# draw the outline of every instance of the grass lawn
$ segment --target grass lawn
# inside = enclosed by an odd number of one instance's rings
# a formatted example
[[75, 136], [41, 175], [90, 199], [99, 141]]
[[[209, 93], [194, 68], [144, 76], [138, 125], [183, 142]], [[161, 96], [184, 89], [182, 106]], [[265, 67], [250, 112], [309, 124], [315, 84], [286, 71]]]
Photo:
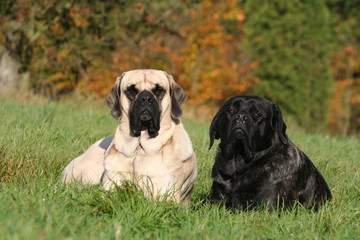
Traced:
[[310, 134], [288, 127], [288, 134], [294, 143], [307, 154], [326, 179], [333, 194], [333, 200], [314, 212], [299, 207], [279, 215], [262, 210], [234, 213], [215, 205], [203, 204], [203, 200], [208, 193], [211, 185], [210, 173], [214, 160], [216, 146], [208, 152], [208, 131], [209, 123], [201, 123], [193, 119], [183, 118], [183, 122], [192, 140], [198, 161], [198, 176], [189, 208], [167, 202], [157, 202], [144, 198], [133, 186], [108, 192], [98, 187], [64, 186], [58, 182], [61, 172], [70, 160], [77, 156], [98, 139], [112, 135], [117, 124], [105, 106], [95, 107], [77, 102], [77, 106], [72, 106], [70, 101], [63, 103], [21, 104], [12, 100], [0, 99], [0, 239], [302, 239], [360, 239], [360, 140], [355, 138], [343, 139], [314, 134]]

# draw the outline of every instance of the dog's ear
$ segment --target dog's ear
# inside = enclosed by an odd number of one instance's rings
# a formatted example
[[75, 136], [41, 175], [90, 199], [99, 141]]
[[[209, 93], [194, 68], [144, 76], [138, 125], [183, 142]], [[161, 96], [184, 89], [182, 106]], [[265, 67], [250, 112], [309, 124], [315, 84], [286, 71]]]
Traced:
[[116, 119], [121, 119], [121, 105], [120, 101], [121, 91], [120, 86], [123, 76], [124, 78], [125, 73], [124, 73], [119, 77], [117, 78], [114, 85], [110, 91], [107, 97], [106, 102], [107, 106], [111, 108], [111, 115]]
[[288, 138], [286, 134], [286, 127], [287, 127], [283, 119], [281, 111], [277, 104], [274, 103], [272, 107], [271, 126], [275, 131], [275, 135], [276, 133], [283, 144], [287, 144], [288, 142]]
[[220, 109], [218, 113], [217, 113], [212, 121], [211, 126], [210, 124], [209, 134], [210, 138], [209, 151], [213, 145], [215, 139], [219, 139], [220, 138], [219, 131], [219, 122], [222, 115], [222, 109]]
[[182, 88], [176, 83], [171, 75], [165, 72], [164, 72], [169, 81], [170, 85], [171, 108], [171, 117], [173, 121], [177, 124], [181, 121], [179, 120], [182, 114], [181, 104], [186, 101], [187, 97], [187, 96]]

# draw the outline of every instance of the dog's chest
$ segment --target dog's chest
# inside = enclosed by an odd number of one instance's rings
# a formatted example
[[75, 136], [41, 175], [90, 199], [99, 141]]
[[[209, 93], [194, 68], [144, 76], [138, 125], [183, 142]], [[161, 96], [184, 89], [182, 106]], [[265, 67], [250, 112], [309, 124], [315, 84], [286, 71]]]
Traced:
[[146, 176], [154, 180], [157, 178], [167, 178], [175, 174], [177, 170], [181, 168], [182, 162], [178, 159], [172, 154], [164, 154], [164, 151], [167, 152], [167, 149], [162, 149], [162, 150], [152, 154], [147, 154], [143, 149], [139, 149], [137, 154], [133, 160], [132, 165], [133, 174], [135, 178], [140, 178], [138, 177]]
[[[132, 138], [125, 134], [120, 133], [114, 139], [114, 144], [108, 148], [106, 155], [104, 165], [107, 178], [118, 184], [124, 180], [129, 180], [136, 183], [142, 188], [150, 187], [154, 192], [169, 190], [176, 186], [178, 188], [183, 181], [184, 175], [188, 174], [184, 168], [184, 164], [186, 164], [186, 160], [190, 158], [193, 154], [191, 143], [188, 137], [184, 132], [182, 125], [176, 125], [172, 131], [168, 131], [160, 132], [159, 136], [155, 138], [149, 138], [145, 135], [138, 138]], [[175, 127], [181, 128], [175, 132]]]

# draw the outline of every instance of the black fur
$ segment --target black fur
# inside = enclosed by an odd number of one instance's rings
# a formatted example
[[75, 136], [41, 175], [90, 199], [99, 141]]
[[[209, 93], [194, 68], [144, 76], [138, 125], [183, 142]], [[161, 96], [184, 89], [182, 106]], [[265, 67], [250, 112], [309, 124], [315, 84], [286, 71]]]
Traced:
[[213, 119], [210, 128], [210, 149], [215, 139], [221, 139], [212, 172], [213, 183], [209, 198], [212, 203], [224, 203], [229, 209], [249, 209], [262, 205], [267, 205], [272, 212], [279, 207], [288, 209], [296, 200], [308, 208], [316, 208], [322, 203], [331, 199], [331, 193], [324, 179], [306, 155], [295, 146], [286, 135], [286, 125], [283, 120], [281, 112], [277, 105], [263, 98], [252, 96], [236, 96], [226, 102]]
[[160, 128], [160, 113], [159, 104], [153, 94], [145, 90], [138, 94], [137, 98], [132, 101], [129, 112], [130, 126], [130, 135], [134, 137], [138, 137], [141, 135], [141, 131], [147, 130], [150, 137], [156, 137]]

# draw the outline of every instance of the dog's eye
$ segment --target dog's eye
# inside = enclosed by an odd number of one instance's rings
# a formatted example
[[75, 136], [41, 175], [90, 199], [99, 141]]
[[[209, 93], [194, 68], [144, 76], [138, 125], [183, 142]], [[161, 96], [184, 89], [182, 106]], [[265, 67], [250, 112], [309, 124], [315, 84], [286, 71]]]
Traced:
[[159, 97], [162, 97], [166, 91], [164, 88], [159, 85], [155, 85], [157, 86], [152, 90], [155, 95]]
[[230, 114], [234, 114], [235, 113], [235, 109], [234, 108], [230, 108], [227, 112]]
[[252, 114], [255, 118], [259, 118], [263, 116], [262, 113], [258, 112], [256, 112]]
[[138, 95], [138, 91], [135, 86], [136, 85], [131, 85], [125, 90], [125, 94], [129, 99], [133, 99], [136, 95], [137, 93]]

